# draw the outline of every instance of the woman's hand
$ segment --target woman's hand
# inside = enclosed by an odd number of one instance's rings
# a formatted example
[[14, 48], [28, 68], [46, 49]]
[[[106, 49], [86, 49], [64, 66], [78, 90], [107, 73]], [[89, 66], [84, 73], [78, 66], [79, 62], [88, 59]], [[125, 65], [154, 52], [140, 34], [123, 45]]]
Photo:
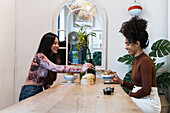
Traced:
[[92, 69], [90, 68], [95, 67], [90, 63], [86, 63], [83, 65], [85, 65], [89, 68], [87, 69]]
[[122, 85], [123, 84], [123, 80], [119, 78], [117, 74], [115, 73], [117, 72], [114, 72], [110, 70], [109, 69], [108, 73], [113, 74], [114, 74], [114, 78], [113, 79], [114, 81], [121, 84]]
[[116, 74], [116, 72], [111, 71], [113, 70], [108, 70], [108, 73], [111, 74]]
[[113, 79], [114, 81], [121, 84], [122, 85], [123, 84], [123, 80], [119, 78], [119, 77], [115, 72], [115, 77]]
[[85, 63], [84, 65], [83, 63], [82, 71], [85, 72], [88, 70], [86, 69], [90, 69], [94, 66], [90, 63]]

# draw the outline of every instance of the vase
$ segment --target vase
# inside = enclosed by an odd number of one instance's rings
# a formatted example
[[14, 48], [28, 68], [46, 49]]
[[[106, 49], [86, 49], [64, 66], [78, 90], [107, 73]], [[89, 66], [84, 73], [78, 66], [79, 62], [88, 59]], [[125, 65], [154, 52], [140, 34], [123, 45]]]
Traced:
[[[88, 62], [89, 63], [90, 63], [95, 67], [93, 69], [89, 69], [88, 68], [87, 73], [91, 73], [95, 75], [95, 79], [96, 79], [96, 75], [95, 66], [95, 61], [94, 63], [93, 59], [89, 59]], [[95, 80], [94, 79], [94, 81], [95, 81]]]
[[85, 74], [85, 71], [84, 73], [80, 73], [80, 81], [82, 78]]

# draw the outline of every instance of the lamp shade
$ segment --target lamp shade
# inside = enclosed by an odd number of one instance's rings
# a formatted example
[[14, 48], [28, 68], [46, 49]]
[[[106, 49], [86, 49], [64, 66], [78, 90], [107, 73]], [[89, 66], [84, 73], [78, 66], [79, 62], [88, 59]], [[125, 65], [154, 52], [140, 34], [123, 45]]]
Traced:
[[142, 11], [142, 7], [139, 3], [135, 2], [133, 3], [128, 7], [128, 11], [130, 15], [134, 17], [135, 16], [139, 16], [140, 15]]

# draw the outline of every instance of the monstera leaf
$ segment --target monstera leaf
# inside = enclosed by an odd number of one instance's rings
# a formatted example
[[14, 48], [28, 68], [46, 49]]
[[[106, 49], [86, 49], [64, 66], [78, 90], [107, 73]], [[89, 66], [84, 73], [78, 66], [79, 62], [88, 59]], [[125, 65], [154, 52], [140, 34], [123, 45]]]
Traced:
[[132, 78], [131, 80], [132, 69], [127, 73], [126, 74], [124, 78], [125, 81], [131, 83], [133, 83]]
[[[132, 79], [131, 78], [132, 69], [127, 73], [126, 74], [124, 78], [124, 81], [131, 83], [133, 83]], [[124, 91], [128, 94], [130, 94], [130, 90], [124, 87], [123, 86]]]
[[162, 68], [165, 63], [166, 62], [163, 62], [155, 64], [156, 70], [156, 71], [160, 68]]
[[132, 65], [135, 59], [134, 57], [128, 54], [124, 55], [123, 57], [119, 57], [118, 61], [122, 63], [125, 62], [126, 65]]
[[157, 86], [158, 88], [167, 89], [170, 85], [170, 73], [169, 72], [165, 72], [160, 75], [156, 77]]
[[163, 57], [169, 54], [170, 52], [170, 42], [168, 40], [164, 39], [161, 39], [157, 41], [152, 45], [151, 50], [152, 50], [149, 54], [150, 57]]

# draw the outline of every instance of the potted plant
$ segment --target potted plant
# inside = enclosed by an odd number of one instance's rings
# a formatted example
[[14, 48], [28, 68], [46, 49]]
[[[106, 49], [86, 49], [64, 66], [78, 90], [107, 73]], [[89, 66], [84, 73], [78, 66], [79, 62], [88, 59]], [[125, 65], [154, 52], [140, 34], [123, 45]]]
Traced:
[[[163, 62], [157, 63], [156, 60], [157, 57], [161, 58], [165, 56], [168, 56], [170, 52], [170, 42], [168, 40], [164, 39], [161, 39], [157, 41], [151, 46], [151, 50], [152, 50], [149, 54], [150, 57], [152, 58], [156, 68], [157, 73], [156, 78], [157, 85], [158, 89], [158, 92], [160, 96], [160, 98], [163, 97], [163, 98], [165, 97], [165, 93], [166, 91], [170, 86], [170, 72], [166, 71], [168, 72], [158, 72], [158, 70], [162, 68], [164, 66], [165, 62]], [[124, 63], [131, 66], [133, 63], [135, 59], [134, 57], [127, 54], [127, 55], [122, 56], [124, 57], [119, 57], [118, 60], [119, 62]], [[132, 82], [131, 77], [132, 69], [125, 75], [124, 80], [128, 82], [133, 83], [133, 80]], [[125, 88], [124, 89], [129, 95], [130, 90], [129, 90]]]
[[[76, 32], [74, 30], [74, 32], [77, 36], [79, 39], [79, 41], [75, 44], [74, 48], [71, 49], [73, 49], [77, 52], [73, 55], [75, 59], [76, 57], [80, 59], [79, 53], [80, 54], [83, 56], [84, 56], [86, 57], [82, 59], [83, 62], [82, 63], [88, 62], [93, 64], [95, 67], [95, 64], [92, 59], [91, 54], [89, 47], [89, 43], [88, 38], [89, 36], [93, 36], [96, 37], [96, 33], [92, 32], [87, 33], [86, 29], [84, 28], [88, 26], [87, 25], [85, 26], [81, 26], [77, 24], [75, 25], [81, 28], [78, 30], [80, 31]], [[96, 74], [94, 69], [90, 69], [86, 71], [89, 73], [93, 73], [95, 76]], [[83, 55], [84, 54], [86, 55]]]
[[81, 28], [78, 30], [80, 31], [76, 32], [74, 30], [74, 32], [77, 36], [79, 39], [79, 40], [76, 44], [74, 48], [76, 52], [73, 56], [76, 58], [77, 57], [78, 59], [79, 57], [80, 59], [79, 54], [81, 54], [83, 49], [87, 50], [86, 56], [87, 55], [88, 55], [88, 59], [92, 59], [91, 54], [89, 47], [89, 43], [88, 38], [90, 35], [96, 37], [96, 33], [93, 32], [87, 33], [86, 29], [84, 27], [86, 26], [81, 26], [77, 24], [75, 25]]

